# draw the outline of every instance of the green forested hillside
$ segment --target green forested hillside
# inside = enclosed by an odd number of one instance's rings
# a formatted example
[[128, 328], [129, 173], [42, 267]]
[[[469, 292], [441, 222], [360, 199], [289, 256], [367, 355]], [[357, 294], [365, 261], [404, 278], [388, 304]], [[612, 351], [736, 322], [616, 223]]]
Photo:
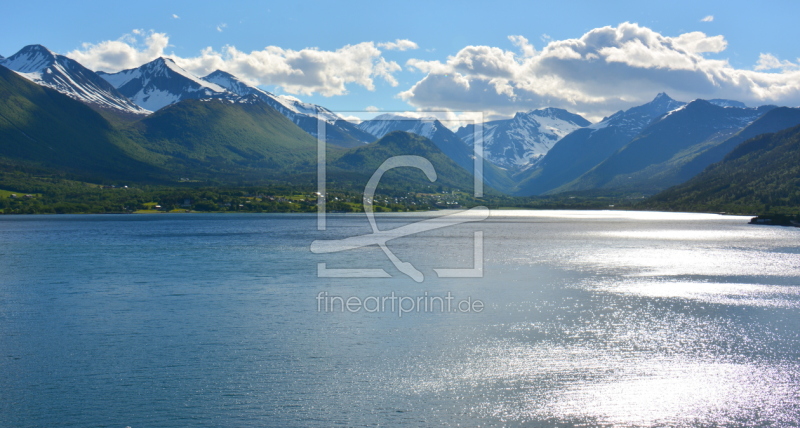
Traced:
[[[187, 100], [164, 108], [131, 126], [142, 146], [154, 152], [171, 157], [170, 164], [197, 168], [199, 172], [207, 169], [216, 172], [240, 172], [254, 168], [262, 170], [267, 177], [297, 169], [297, 164], [311, 165], [316, 157], [316, 140], [270, 106], [257, 100], [251, 103], [233, 103], [223, 100]], [[185, 174], [192, 174], [190, 169]]]
[[471, 193], [473, 189], [473, 176], [446, 155], [429, 139], [402, 131], [393, 131], [374, 143], [347, 151], [331, 163], [330, 175], [349, 188], [363, 189], [367, 181], [381, 164], [390, 157], [400, 155], [417, 155], [429, 160], [433, 165], [437, 174], [437, 180], [432, 184], [423, 172], [415, 168], [397, 168], [387, 173], [381, 183], [385, 186], [439, 189], [440, 185], [452, 189], [459, 189]]
[[711, 166], [688, 182], [671, 188], [651, 198], [643, 204], [644, 208], [665, 210], [720, 211], [735, 213], [755, 214], [772, 212], [781, 213], [800, 213], [800, 125], [780, 132], [764, 134], [751, 139], [738, 146], [720, 162]]
[[143, 149], [137, 142], [119, 131], [101, 115], [86, 105], [50, 89], [31, 83], [4, 67], [0, 67], [0, 156], [6, 169], [15, 165], [27, 168], [63, 173], [101, 182], [107, 179], [118, 179], [140, 180], [163, 178], [169, 173], [156, 165], [163, 161], [160, 156]]

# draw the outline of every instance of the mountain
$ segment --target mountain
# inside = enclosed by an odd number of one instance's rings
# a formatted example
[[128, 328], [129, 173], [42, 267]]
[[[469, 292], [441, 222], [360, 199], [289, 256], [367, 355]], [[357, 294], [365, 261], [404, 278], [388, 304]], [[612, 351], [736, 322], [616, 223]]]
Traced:
[[[411, 133], [431, 140], [437, 147], [457, 164], [467, 171], [474, 171], [475, 160], [474, 149], [465, 144], [456, 134], [434, 117], [420, 118], [411, 117], [397, 114], [388, 113], [377, 116], [373, 119], [361, 122], [358, 127], [366, 132], [381, 138], [391, 132], [400, 131]], [[506, 172], [484, 159], [483, 164], [483, 170], [484, 182], [493, 188], [503, 191], [513, 188], [514, 184]]]
[[757, 108], [722, 107], [703, 100], [695, 100], [688, 104], [672, 111], [654, 121], [637, 136], [622, 148], [591, 170], [572, 182], [558, 188], [552, 192], [584, 190], [602, 188], [646, 192], [653, 192], [662, 190], [691, 178], [680, 174], [682, 167], [710, 149], [723, 143], [766, 112], [775, 106], [764, 106]]
[[240, 96], [256, 96], [284, 115], [309, 134], [316, 138], [318, 131], [317, 117], [322, 118], [326, 123], [326, 142], [344, 147], [355, 147], [377, 140], [375, 136], [363, 131], [324, 107], [309, 103], [304, 103], [294, 97], [278, 96], [248, 84], [235, 76], [221, 70], [217, 70], [201, 79], [221, 87]]
[[130, 126], [138, 135], [143, 147], [153, 152], [170, 158], [168, 165], [172, 170], [181, 171], [182, 176], [221, 179], [230, 178], [238, 174], [254, 180], [280, 178], [294, 173], [311, 171], [315, 167], [317, 141], [277, 111], [256, 97], [241, 97], [235, 101], [215, 99], [198, 100], [188, 99], [166, 107]]
[[0, 64], [16, 72], [21, 76], [35, 83], [58, 91], [72, 98], [95, 107], [139, 115], [151, 113], [137, 105], [122, 94], [114, 87], [96, 73], [84, 67], [77, 62], [64, 56], [56, 54], [41, 45], [28, 45], [10, 57], [0, 60]]
[[720, 162], [712, 165], [698, 175], [684, 183], [661, 192], [644, 202], [643, 208], [665, 210], [708, 211], [755, 214], [780, 211], [790, 213], [800, 209], [800, 125], [779, 132], [763, 134], [748, 140], [738, 146]]
[[698, 174], [711, 164], [719, 162], [737, 146], [747, 140], [762, 134], [777, 132], [800, 124], [800, 108], [779, 107], [768, 111], [749, 125], [724, 142], [701, 153], [685, 164], [676, 172], [679, 177], [679, 182], [685, 181]]
[[668, 112], [685, 105], [685, 103], [674, 100], [664, 93], [660, 93], [649, 103], [616, 113], [595, 124], [574, 131], [558, 141], [526, 176], [521, 177], [515, 193], [522, 195], [538, 195], [546, 193], [576, 179], [602, 162], [634, 138], [652, 121]]
[[363, 121], [356, 126], [362, 130], [380, 138], [391, 132], [400, 130], [406, 132], [412, 133], [429, 139], [433, 139], [434, 135], [445, 130], [449, 130], [434, 117], [427, 117], [421, 118], [392, 113], [386, 113], [377, 116], [372, 119]]
[[[71, 176], [85, 181], [174, 182], [180, 178], [221, 183], [279, 181], [293, 180], [300, 174], [312, 174], [316, 167], [317, 141], [277, 111], [256, 97], [240, 97], [235, 100], [185, 100], [169, 106], [134, 122], [111, 122], [98, 112], [86, 105], [51, 89], [32, 83], [6, 68], [0, 67], [0, 162], [3, 168]], [[332, 156], [338, 154], [337, 149], [331, 148]]]
[[[562, 138], [576, 129], [592, 124], [581, 116], [562, 109], [552, 108], [545, 108], [517, 114], [511, 119], [490, 121], [483, 124], [483, 145], [485, 156], [489, 161], [503, 168], [514, 170], [527, 169], [543, 156]], [[472, 146], [475, 126], [471, 124], [459, 129], [456, 133], [467, 145]]]
[[432, 117], [424, 118], [417, 118], [394, 114], [382, 114], [373, 119], [364, 121], [356, 126], [363, 131], [380, 138], [394, 131], [402, 131], [418, 135], [431, 140], [445, 153], [466, 169], [472, 170], [472, 155], [474, 151], [470, 148], [454, 133], [437, 119]]
[[32, 83], [6, 67], [0, 67], [0, 159], [0, 163], [11, 169], [31, 171], [43, 171], [47, 174], [66, 175], [88, 181], [125, 180], [150, 181], [168, 176], [169, 172], [158, 167], [161, 157], [144, 149], [133, 139], [120, 132], [99, 113], [87, 105], [50, 88]]
[[200, 79], [178, 66], [172, 59], [160, 57], [137, 68], [126, 70], [111, 74], [102, 72], [97, 73], [113, 86], [122, 94], [140, 106], [152, 111], [156, 111], [168, 105], [187, 99], [203, 99], [207, 98], [230, 99], [238, 98], [237, 96], [216, 84]]
[[342, 181], [350, 179], [350, 184], [356, 188], [363, 189], [367, 181], [383, 162], [390, 157], [400, 155], [414, 155], [421, 156], [430, 161], [437, 174], [437, 180], [433, 183], [428, 180], [423, 172], [415, 168], [400, 168], [389, 171], [381, 182], [383, 188], [405, 188], [409, 185], [436, 188], [442, 185], [468, 192], [472, 190], [474, 182], [471, 170], [464, 169], [447, 156], [433, 141], [425, 137], [401, 131], [394, 131], [386, 134], [377, 141], [367, 145], [349, 150], [331, 162], [330, 175]]
[[706, 100], [710, 103], [722, 107], [729, 107], [744, 108], [748, 107], [743, 103], [738, 101], [722, 99], [712, 99], [710, 100]]

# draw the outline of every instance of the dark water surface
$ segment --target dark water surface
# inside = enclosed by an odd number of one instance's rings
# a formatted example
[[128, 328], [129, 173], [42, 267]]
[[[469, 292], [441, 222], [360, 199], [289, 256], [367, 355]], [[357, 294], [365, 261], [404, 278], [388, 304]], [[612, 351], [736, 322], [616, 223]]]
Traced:
[[[314, 215], [274, 215], [0, 216], [0, 426], [160, 427], [375, 426], [798, 426], [800, 413], [800, 229], [746, 225], [747, 218], [692, 214], [550, 211], [494, 211], [489, 219], [391, 240], [388, 246], [400, 260], [411, 263], [426, 276], [420, 284], [397, 270], [380, 248], [374, 246], [332, 254], [313, 254], [309, 248], [313, 240], [342, 238], [372, 231], [362, 215], [332, 215], [326, 231], [318, 231]], [[449, 291], [454, 305], [463, 300], [484, 304], [446, 312], [437, 305], [415, 312], [326, 309], [317, 296], [353, 297], [373, 303], [386, 296], [443, 298]], [[473, 267], [473, 231], [483, 231], [483, 278], [438, 278], [433, 269]], [[383, 268], [392, 278], [317, 278], [318, 262], [330, 268]], [[377, 216], [380, 229], [389, 229], [423, 219], [423, 214]]]

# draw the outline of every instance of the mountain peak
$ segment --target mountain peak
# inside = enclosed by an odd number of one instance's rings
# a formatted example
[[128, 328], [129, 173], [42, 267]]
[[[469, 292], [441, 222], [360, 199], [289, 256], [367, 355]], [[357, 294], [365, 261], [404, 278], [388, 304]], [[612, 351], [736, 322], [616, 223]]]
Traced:
[[663, 102], [676, 101], [670, 97], [664, 92], [659, 92], [656, 96], [652, 101], [653, 102]]
[[140, 114], [150, 113], [129, 100], [95, 72], [86, 68], [76, 61], [65, 56], [56, 54], [40, 44], [34, 44], [26, 46], [9, 58], [3, 59], [2, 64], [32, 82], [55, 90], [82, 102], [99, 107], [120, 110], [127, 113]]
[[37, 73], [41, 72], [46, 68], [52, 65], [57, 59], [57, 55], [42, 45], [35, 44], [26, 46], [10, 57], [3, 60], [3, 65], [11, 69], [21, 73]]
[[45, 54], [52, 56], [57, 55], [44, 46], [40, 44], [31, 44], [33, 45], [28, 45], [22, 48], [17, 54], [34, 54], [38, 53]]
[[223, 77], [226, 78], [236, 80], [240, 80], [235, 76], [225, 71], [218, 69], [214, 71], [203, 77], [201, 78], [204, 80]]
[[173, 59], [165, 57], [159, 57], [137, 68], [126, 70], [111, 74], [102, 74], [101, 76], [123, 94], [141, 106], [150, 110], [155, 111], [167, 105], [175, 103], [184, 99], [199, 99], [214, 98], [233, 99], [233, 94], [215, 83], [200, 79], [178, 65]]

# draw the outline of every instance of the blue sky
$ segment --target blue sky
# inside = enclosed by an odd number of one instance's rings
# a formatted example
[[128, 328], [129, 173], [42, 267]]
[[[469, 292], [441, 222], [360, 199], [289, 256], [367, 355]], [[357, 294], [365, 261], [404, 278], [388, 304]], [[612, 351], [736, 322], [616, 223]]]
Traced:
[[27, 44], [37, 43], [81, 61], [85, 65], [112, 71], [147, 61], [155, 55], [169, 55], [195, 74], [203, 75], [213, 67], [224, 68], [273, 92], [287, 94], [337, 110], [361, 110], [371, 106], [383, 111], [418, 109], [481, 110], [495, 117], [550, 105], [569, 109], [595, 120], [616, 110], [642, 103], [664, 90], [677, 99], [708, 98], [735, 98], [752, 105], [768, 103], [800, 105], [798, 27], [800, 2], [693, 1], [664, 3], [579, 1], [517, 2], [409, 1], [380, 3], [363, 1], [325, 2], [169, 2], [144, 0], [115, 6], [110, 2], [17, 2], [5, 5], [0, 54], [8, 56]]

